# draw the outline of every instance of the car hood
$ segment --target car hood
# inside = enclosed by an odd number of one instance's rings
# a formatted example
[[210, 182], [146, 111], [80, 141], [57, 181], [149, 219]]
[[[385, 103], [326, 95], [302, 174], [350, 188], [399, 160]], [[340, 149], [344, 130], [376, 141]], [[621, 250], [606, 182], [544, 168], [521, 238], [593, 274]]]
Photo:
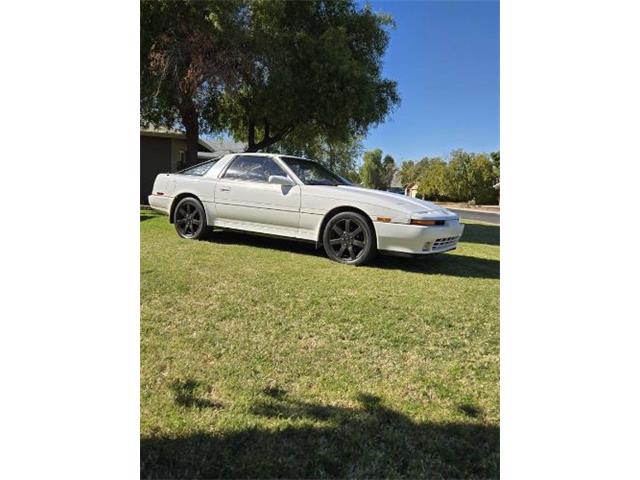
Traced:
[[364, 203], [402, 212], [411, 215], [428, 215], [429, 217], [440, 216], [449, 218], [454, 217], [458, 218], [456, 214], [442, 207], [430, 202], [395, 193], [353, 186], [340, 185], [338, 186], [306, 186], [312, 188], [311, 193], [320, 196], [337, 199]]

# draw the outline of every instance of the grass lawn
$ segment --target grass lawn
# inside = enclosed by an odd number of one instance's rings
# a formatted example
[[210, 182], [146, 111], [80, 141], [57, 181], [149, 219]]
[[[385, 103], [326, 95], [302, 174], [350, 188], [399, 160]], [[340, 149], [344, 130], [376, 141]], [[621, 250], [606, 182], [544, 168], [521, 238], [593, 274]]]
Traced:
[[468, 223], [458, 250], [419, 261], [379, 256], [371, 266], [353, 268], [332, 262], [311, 245], [218, 231], [209, 242], [180, 240], [165, 216], [141, 210], [141, 474], [142, 478], [334, 477], [402, 477], [459, 478], [499, 476], [499, 226]]

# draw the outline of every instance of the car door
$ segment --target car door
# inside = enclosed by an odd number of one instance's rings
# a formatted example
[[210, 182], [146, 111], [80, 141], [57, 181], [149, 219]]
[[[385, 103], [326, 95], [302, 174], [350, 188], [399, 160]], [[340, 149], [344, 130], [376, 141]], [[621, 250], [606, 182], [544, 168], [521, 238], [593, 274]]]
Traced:
[[240, 155], [234, 158], [218, 180], [215, 190], [215, 200], [218, 224], [234, 228], [292, 236], [296, 236], [299, 223], [300, 207], [300, 189], [299, 185], [287, 186], [268, 183], [269, 176], [274, 175], [288, 176], [271, 157], [255, 155]]

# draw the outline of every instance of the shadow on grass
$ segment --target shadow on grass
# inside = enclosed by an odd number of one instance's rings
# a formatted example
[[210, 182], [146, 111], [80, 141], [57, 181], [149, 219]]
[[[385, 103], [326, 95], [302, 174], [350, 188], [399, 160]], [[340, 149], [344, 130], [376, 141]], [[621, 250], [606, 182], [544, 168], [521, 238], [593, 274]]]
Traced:
[[[370, 268], [393, 269], [416, 273], [449, 275], [463, 277], [498, 279], [500, 274], [500, 264], [498, 260], [485, 259], [464, 255], [438, 254], [428, 256], [424, 258], [407, 258], [391, 256], [379, 255], [366, 267]], [[289, 252], [326, 258], [323, 248], [316, 249], [313, 244], [291, 240], [247, 234], [239, 232], [216, 230], [211, 239], [206, 240], [216, 244], [235, 245], [241, 245]], [[475, 227], [485, 227], [482, 225], [468, 225], [464, 228]], [[471, 232], [477, 232], [473, 228]], [[467, 241], [464, 236], [463, 240]]]
[[462, 242], [483, 244], [492, 245], [500, 245], [500, 225], [474, 224], [465, 224], [465, 229], [460, 241]]
[[301, 425], [277, 429], [249, 428], [219, 435], [197, 433], [182, 437], [141, 438], [141, 478], [312, 478], [381, 477], [499, 478], [499, 427], [477, 423], [417, 423], [408, 417], [382, 405], [379, 398], [372, 395], [360, 394], [360, 408], [321, 405], [278, 397], [260, 399], [252, 408], [253, 415], [270, 419], [285, 419], [296, 421]]
[[141, 214], [140, 217], [140, 222], [141, 222], [152, 219], [157, 218], [155, 215], [145, 215]]
[[416, 273], [446, 275], [470, 278], [500, 279], [500, 263], [498, 260], [486, 259], [470, 256], [449, 254], [436, 254], [423, 259], [416, 259], [388, 256], [379, 256], [373, 260], [369, 267], [385, 269], [399, 270]]
[[194, 380], [188, 379], [184, 381], [174, 381], [171, 387], [175, 395], [175, 401], [178, 405], [186, 407], [195, 407], [199, 409], [210, 408], [218, 409], [222, 407], [222, 404], [203, 398], [199, 398], [197, 391], [201, 384]]

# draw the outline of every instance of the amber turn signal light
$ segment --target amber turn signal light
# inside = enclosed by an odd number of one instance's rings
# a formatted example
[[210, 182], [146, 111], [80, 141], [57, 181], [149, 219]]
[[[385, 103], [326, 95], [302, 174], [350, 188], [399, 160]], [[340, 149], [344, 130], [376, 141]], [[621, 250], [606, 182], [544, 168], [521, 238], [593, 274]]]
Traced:
[[379, 216], [375, 219], [379, 222], [383, 222], [387, 223], [391, 222], [391, 217], [381, 216]]
[[427, 226], [437, 225], [436, 220], [424, 220], [412, 219], [410, 223], [414, 225]]

